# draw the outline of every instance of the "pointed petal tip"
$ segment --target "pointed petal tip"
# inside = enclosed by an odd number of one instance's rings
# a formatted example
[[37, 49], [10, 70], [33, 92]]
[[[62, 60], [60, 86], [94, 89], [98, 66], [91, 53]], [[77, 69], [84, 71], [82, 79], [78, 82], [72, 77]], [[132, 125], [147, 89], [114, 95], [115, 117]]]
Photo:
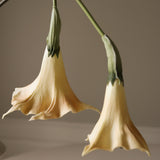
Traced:
[[146, 151], [146, 152], [149, 158], [151, 155], [150, 151]]
[[85, 140], [85, 141], [89, 141], [89, 140], [88, 136]]
[[150, 151], [148, 150], [150, 149], [144, 149], [136, 148], [146, 153], [149, 158], [151, 155]]
[[9, 114], [19, 109], [15, 108], [17, 107], [12, 106], [7, 112], [2, 115], [2, 119], [3, 119]]
[[99, 113], [100, 114], [101, 113], [99, 109], [95, 108], [95, 111]]
[[146, 153], [148, 156], [149, 158], [151, 155], [150, 151], [147, 150], [143, 152], [147, 152]]
[[[92, 106], [88, 105], [89, 106], [85, 107], [86, 109], [93, 110], [99, 113], [100, 115], [100, 110]], [[83, 103], [85, 106], [87, 105]]]
[[84, 150], [81, 155], [83, 158], [85, 155]]
[[2, 115], [2, 119], [4, 119], [10, 112], [9, 111], [7, 112]]
[[86, 149], [84, 149], [81, 155], [83, 157], [87, 154], [85, 150]]
[[100, 114], [100, 111], [96, 108], [91, 106], [89, 109], [97, 112]]
[[4, 119], [6, 115], [7, 114], [3, 114], [1, 119]]
[[88, 153], [92, 151], [92, 148], [91, 150], [90, 145], [89, 145], [85, 146], [85, 147], [81, 155], [83, 157], [87, 155]]
[[96, 108], [91, 106], [91, 108], [90, 109], [95, 111], [99, 113], [100, 115], [100, 110]]
[[40, 118], [36, 115], [32, 116], [29, 120], [30, 121], [39, 120]]
[[45, 114], [43, 112], [39, 112], [41, 113], [36, 114], [29, 119], [29, 121], [38, 120], [45, 120]]
[[29, 120], [30, 121], [34, 121], [35, 120], [33, 115]]
[[[142, 148], [138, 147], [132, 148], [125, 148], [124, 146], [120, 146], [123, 147], [121, 148], [127, 151], [136, 150], [138, 150], [146, 153], [149, 158], [151, 155], [151, 154], [148, 148]], [[116, 148], [120, 148], [118, 147], [116, 147], [111, 150], [107, 150], [113, 152]], [[105, 148], [105, 150], [106, 150], [106, 149]]]

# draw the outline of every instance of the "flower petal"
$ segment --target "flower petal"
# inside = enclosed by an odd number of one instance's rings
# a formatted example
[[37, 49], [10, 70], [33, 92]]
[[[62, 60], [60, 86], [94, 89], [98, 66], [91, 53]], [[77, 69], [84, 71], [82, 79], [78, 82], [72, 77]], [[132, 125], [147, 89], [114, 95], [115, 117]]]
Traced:
[[126, 102], [124, 88], [122, 84], [123, 83], [119, 83], [119, 80], [116, 80], [112, 86], [111, 82], [107, 85], [106, 90], [105, 98], [103, 108], [99, 119], [90, 135], [89, 134], [88, 139], [90, 144], [84, 148], [82, 155], [83, 156], [92, 151], [96, 149], [101, 149], [105, 150], [112, 151], [116, 148], [121, 147], [125, 149], [126, 150], [137, 149], [141, 149], [139, 150], [144, 151], [149, 155], [150, 155], [150, 153], [147, 145], [144, 139], [132, 122], [129, 115]]
[[3, 115], [3, 118], [8, 114], [14, 111], [19, 110], [23, 113], [27, 115], [29, 114], [33, 114], [35, 115], [31, 117], [31, 120], [38, 119], [49, 119], [62, 117], [64, 115], [69, 112], [73, 112], [74, 113], [87, 109], [91, 109], [99, 112], [98, 109], [80, 102], [80, 100], [76, 97], [71, 88], [68, 82], [65, 72], [62, 56], [61, 52], [60, 52], [58, 57], [56, 56], [52, 57], [48, 57], [48, 51], [46, 47], [44, 55], [40, 72], [38, 76], [34, 82], [27, 86], [23, 88], [18, 88], [13, 92], [12, 99], [12, 107], [8, 112]]

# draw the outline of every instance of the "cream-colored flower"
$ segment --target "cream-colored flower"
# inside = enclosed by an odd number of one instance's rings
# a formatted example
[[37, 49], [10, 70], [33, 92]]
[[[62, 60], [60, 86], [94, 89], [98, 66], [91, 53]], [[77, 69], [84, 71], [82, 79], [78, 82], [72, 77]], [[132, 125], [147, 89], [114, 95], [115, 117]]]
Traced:
[[16, 88], [14, 92], [13, 91], [12, 101], [12, 105], [13, 105], [9, 111], [3, 115], [3, 118], [8, 114], [14, 111], [19, 110], [23, 113], [28, 115], [29, 114], [35, 114], [31, 119], [31, 120], [40, 119], [44, 120], [47, 119], [57, 118], [61, 117], [70, 111], [74, 113], [81, 111], [85, 109], [92, 109], [96, 111], [98, 111], [97, 109], [89, 105], [87, 105], [79, 101], [79, 100], [75, 95], [70, 87], [66, 77], [63, 61], [61, 52], [60, 51], [58, 58], [56, 55], [52, 57], [48, 57], [48, 51], [46, 46], [40, 73], [39, 74], [35, 81], [29, 85], [23, 88]]
[[112, 151], [116, 148], [121, 147], [126, 150], [135, 149], [141, 149], [139, 150], [144, 151], [149, 155], [150, 155], [150, 153], [147, 145], [144, 139], [137, 129], [136, 128], [131, 120], [128, 112], [123, 83], [122, 69], [120, 56], [115, 47], [113, 43], [107, 36], [103, 36], [105, 37], [102, 37], [107, 52], [108, 62], [108, 68], [109, 74], [108, 83], [106, 87], [106, 91], [102, 111], [99, 119], [95, 126], [90, 135], [88, 135], [88, 139], [90, 144], [84, 148], [82, 155], [85, 155], [90, 152], [96, 149], [101, 149], [105, 150]]
[[106, 90], [103, 108], [99, 119], [91, 133], [88, 137], [90, 144], [84, 148], [82, 155], [84, 155], [96, 149], [101, 149], [105, 150], [112, 151], [116, 148], [121, 147], [124, 149], [128, 150], [133, 149], [141, 149], [139, 150], [144, 151], [149, 155], [150, 155], [150, 153], [146, 143], [144, 139], [137, 129], [136, 128], [130, 118], [127, 107], [124, 88], [122, 84], [119, 80], [116, 80], [113, 86], [111, 82], [106, 86]]
[[21, 88], [16, 88], [12, 96], [12, 103], [11, 101], [12, 106], [10, 110], [1, 117], [4, 118], [8, 114], [14, 111], [19, 110], [26, 115], [30, 114], [34, 114], [30, 120], [40, 119], [44, 120], [48, 119], [52, 119], [61, 117], [67, 113], [70, 112], [76, 113], [85, 109], [92, 109], [98, 112], [98, 109], [86, 104], [82, 103], [75, 95], [70, 87], [66, 77], [62, 56], [60, 49], [59, 39], [61, 27], [61, 22], [59, 12], [57, 6], [57, 0], [53, 0], [53, 4], [51, 17], [49, 33], [47, 39], [47, 43], [44, 55], [40, 72], [38, 76], [33, 83], [25, 87]]

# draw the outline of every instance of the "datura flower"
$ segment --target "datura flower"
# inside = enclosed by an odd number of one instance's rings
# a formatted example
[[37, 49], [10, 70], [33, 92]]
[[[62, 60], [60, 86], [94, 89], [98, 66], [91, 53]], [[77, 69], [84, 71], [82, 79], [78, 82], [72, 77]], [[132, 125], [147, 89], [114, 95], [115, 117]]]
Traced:
[[114, 44], [108, 37], [104, 35], [102, 38], [105, 45], [106, 50], [108, 59], [108, 68], [109, 76], [105, 94], [104, 102], [102, 111], [99, 119], [91, 133], [88, 137], [90, 144], [84, 148], [82, 155], [85, 155], [90, 152], [96, 149], [101, 149], [105, 150], [112, 151], [116, 148], [121, 147], [126, 150], [135, 149], [141, 149], [139, 150], [144, 151], [149, 155], [150, 155], [150, 153], [146, 143], [144, 139], [137, 129], [136, 128], [131, 120], [128, 112], [125, 94], [124, 87], [123, 77], [122, 74], [122, 69], [120, 56]]
[[3, 116], [3, 117], [12, 112], [18, 110], [25, 114], [35, 114], [31, 119], [31, 120], [40, 119], [45, 120], [43, 119], [48, 119], [57, 118], [61, 117], [70, 111], [74, 113], [81, 111], [85, 109], [92, 109], [98, 111], [98, 110], [93, 107], [80, 102], [73, 92], [69, 85], [66, 76], [61, 52], [60, 52], [58, 57], [56, 56], [52, 57], [48, 57], [48, 51], [46, 46], [40, 73], [33, 83], [23, 88], [16, 88], [14, 92], [13, 91], [12, 102], [13, 107], [6, 113]]
[[19, 110], [23, 113], [27, 115], [34, 114], [30, 120], [41, 119], [41, 120], [52, 119], [61, 117], [67, 113], [70, 112], [76, 113], [85, 109], [92, 109], [96, 111], [99, 110], [89, 105], [83, 103], [76, 97], [68, 83], [65, 72], [61, 51], [59, 45], [60, 21], [60, 19], [56, 3], [56, 0], [53, 0], [53, 8], [52, 12], [50, 29], [49, 34], [47, 38], [47, 45], [45, 50], [41, 68], [40, 72], [38, 76], [34, 82], [27, 86], [22, 88], [16, 88], [13, 93], [11, 102], [12, 106], [8, 112], [4, 114], [2, 118], [3, 118], [10, 113], [14, 111]]

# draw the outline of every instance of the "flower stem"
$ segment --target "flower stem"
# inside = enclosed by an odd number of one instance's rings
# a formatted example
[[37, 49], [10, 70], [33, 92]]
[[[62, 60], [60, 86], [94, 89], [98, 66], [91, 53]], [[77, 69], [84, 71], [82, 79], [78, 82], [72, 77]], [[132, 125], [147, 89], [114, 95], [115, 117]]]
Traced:
[[0, 7], [8, 1], [9, 0], [1, 0], [0, 3]]
[[81, 0], [76, 0], [76, 1], [85, 14], [88, 18], [97, 31], [101, 37], [105, 34], [98, 24], [89, 11]]
[[53, 0], [53, 7], [57, 7], [57, 0]]
[[108, 77], [108, 81], [111, 81], [113, 85], [115, 81], [117, 79], [119, 79], [124, 85], [124, 82], [122, 72], [122, 67], [121, 58], [118, 50], [113, 41], [106, 35], [105, 34], [96, 21], [91, 14], [87, 8], [83, 3], [81, 0], [76, 0], [76, 1], [88, 18], [99, 34], [102, 38], [104, 45], [105, 45], [106, 53], [108, 60], [108, 73], [109, 73]]

